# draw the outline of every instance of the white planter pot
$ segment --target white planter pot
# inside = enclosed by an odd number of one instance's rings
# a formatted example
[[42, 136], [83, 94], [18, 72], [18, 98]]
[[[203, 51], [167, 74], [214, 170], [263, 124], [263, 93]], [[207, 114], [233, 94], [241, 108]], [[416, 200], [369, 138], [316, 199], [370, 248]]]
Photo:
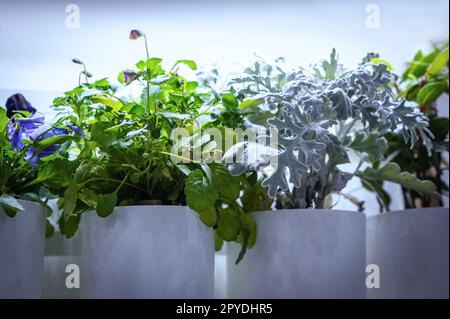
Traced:
[[25, 210], [19, 213], [13, 218], [7, 216], [0, 207], [0, 299], [5, 298], [40, 298], [42, 294], [42, 279], [44, 258], [45, 224], [46, 212], [42, 206], [32, 202], [26, 201], [19, 201]]
[[102, 218], [92, 211], [84, 215], [82, 232], [83, 272], [81, 276], [81, 290], [83, 298], [212, 298], [214, 293], [214, 243], [213, 232], [200, 222], [196, 213], [186, 207], [178, 206], [130, 206], [116, 208], [112, 214], [106, 218]]
[[367, 221], [367, 263], [378, 265], [380, 272], [380, 287], [368, 289], [367, 298], [449, 298], [449, 212], [448, 208], [426, 208], [392, 212], [369, 217]]
[[234, 264], [239, 248], [236, 244], [229, 245], [228, 266], [228, 298], [365, 298], [366, 294], [365, 281], [365, 266], [366, 262], [365, 239], [365, 215], [360, 213], [330, 210], [302, 210], [284, 210], [253, 213], [258, 229], [258, 236], [255, 246], [247, 252], [243, 259], [238, 265]]

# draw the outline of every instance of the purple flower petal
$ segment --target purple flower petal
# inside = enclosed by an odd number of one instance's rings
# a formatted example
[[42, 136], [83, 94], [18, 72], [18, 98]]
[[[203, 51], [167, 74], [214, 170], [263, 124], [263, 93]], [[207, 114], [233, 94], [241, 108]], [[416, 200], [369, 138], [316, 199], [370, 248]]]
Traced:
[[69, 128], [77, 134], [84, 138], [86, 137], [85, 133], [82, 130], [78, 125], [69, 125]]
[[50, 125], [44, 124], [43, 125], [33, 128], [26, 132], [27, 136], [34, 140], [38, 140], [43, 138], [47, 138], [45, 137], [52, 129], [52, 127]]
[[126, 85], [128, 85], [130, 84], [137, 78], [138, 74], [134, 72], [124, 71], [123, 74]]
[[144, 34], [141, 31], [134, 29], [130, 31], [129, 37], [130, 39], [135, 40], [142, 36]]
[[[54, 136], [61, 136], [68, 135], [69, 131], [69, 130], [65, 128], [61, 128], [54, 126], [52, 126], [51, 132], [53, 135]], [[46, 138], [48, 138], [47, 136]]]
[[34, 148], [31, 146], [29, 150], [27, 152], [25, 158], [25, 160], [32, 164], [34, 170], [34, 166], [38, 164], [42, 153], [40, 154], [34, 154]]
[[10, 139], [12, 146], [13, 149], [17, 151], [18, 151], [22, 150], [24, 146], [22, 141], [22, 137], [23, 133], [21, 129], [14, 129], [13, 133], [11, 134]]
[[29, 123], [38, 124], [44, 124], [45, 118], [45, 117], [42, 113], [36, 112], [30, 117], [22, 118], [17, 119], [17, 122], [21, 124]]
[[12, 137], [11, 136], [13, 135], [14, 131], [14, 125], [10, 120], [8, 123], [7, 132], [8, 136]]

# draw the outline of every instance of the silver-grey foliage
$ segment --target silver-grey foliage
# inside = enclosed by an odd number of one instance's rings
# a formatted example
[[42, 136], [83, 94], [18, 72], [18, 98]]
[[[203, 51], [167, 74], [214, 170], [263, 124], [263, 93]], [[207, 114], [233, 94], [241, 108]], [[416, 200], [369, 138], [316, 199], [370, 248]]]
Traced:
[[[354, 173], [347, 173], [340, 170], [337, 165], [349, 162], [348, 152], [352, 151], [359, 155], [362, 161], [381, 160], [388, 144], [383, 135], [394, 132], [402, 135], [405, 141], [413, 147], [419, 140], [429, 146], [432, 135], [428, 128], [428, 120], [416, 107], [407, 105], [404, 100], [398, 100], [390, 84], [395, 80], [395, 75], [383, 64], [372, 63], [369, 57], [354, 70], [343, 72], [337, 62], [334, 50], [329, 61], [322, 62], [323, 73], [319, 68], [315, 68], [313, 73], [301, 70], [282, 77], [283, 81], [280, 91], [273, 90], [278, 86], [273, 85], [256, 93], [250, 77], [242, 77], [234, 83], [241, 83], [246, 93], [253, 92], [265, 98], [265, 108], [277, 116], [267, 119], [267, 127], [273, 128], [278, 135], [279, 143], [277, 165], [263, 182], [271, 198], [277, 197], [283, 207], [323, 207], [325, 198], [329, 193], [342, 190]], [[241, 174], [252, 167], [264, 167], [268, 163], [246, 163], [229, 165], [230, 172], [235, 175]], [[259, 85], [271, 82], [259, 77]]]

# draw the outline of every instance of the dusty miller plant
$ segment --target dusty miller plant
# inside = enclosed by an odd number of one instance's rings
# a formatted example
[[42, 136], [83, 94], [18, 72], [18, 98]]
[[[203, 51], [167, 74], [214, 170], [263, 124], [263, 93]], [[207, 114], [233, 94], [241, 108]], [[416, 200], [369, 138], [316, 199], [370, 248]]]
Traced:
[[[320, 208], [329, 207], [330, 194], [341, 191], [353, 176], [361, 178], [364, 184], [377, 191], [380, 180], [391, 181], [423, 193], [434, 193], [434, 185], [428, 181], [421, 181], [409, 173], [402, 173], [398, 165], [387, 160], [378, 169], [370, 168], [362, 169], [364, 163], [375, 160], [382, 161], [387, 145], [384, 135], [393, 132], [401, 134], [405, 143], [411, 146], [421, 143], [430, 149], [432, 134], [428, 129], [429, 121], [419, 110], [406, 104], [405, 100], [397, 99], [391, 87], [395, 76], [384, 62], [376, 61], [370, 53], [355, 70], [344, 70], [337, 60], [334, 49], [329, 61], [323, 61], [310, 72], [303, 69], [274, 78], [271, 74], [262, 74], [256, 68], [247, 70], [245, 75], [233, 81], [232, 91], [249, 97], [247, 104], [254, 107], [262, 118], [266, 117], [266, 128], [271, 128], [278, 137], [276, 160], [277, 165], [272, 165], [268, 151], [252, 162], [234, 163], [229, 165], [229, 171], [234, 175], [240, 175], [253, 170], [262, 171], [266, 176], [262, 185], [266, 187], [270, 197], [275, 198], [277, 208]], [[350, 163], [350, 153], [356, 154], [359, 161], [356, 170], [349, 172], [343, 170], [340, 165]], [[243, 142], [231, 150], [226, 156], [236, 156], [236, 150], [240, 148], [247, 152], [253, 149], [249, 142]], [[256, 121], [249, 121], [250, 126]]]

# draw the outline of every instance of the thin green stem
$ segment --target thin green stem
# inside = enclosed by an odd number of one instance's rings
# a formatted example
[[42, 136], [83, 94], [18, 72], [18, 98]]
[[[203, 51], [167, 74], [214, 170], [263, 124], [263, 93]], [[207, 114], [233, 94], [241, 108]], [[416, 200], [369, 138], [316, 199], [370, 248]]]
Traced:
[[83, 62], [84, 73], [83, 71], [85, 78], [86, 84], [89, 84], [87, 73], [87, 70], [85, 65]]
[[[134, 188], [143, 192], [146, 192], [146, 190], [130, 183], [128, 183], [124, 180], [119, 180], [111, 178], [92, 178], [88, 180], [83, 182], [80, 186], [82, 187], [87, 184], [96, 181], [109, 181], [123, 184]], [[120, 186], [121, 188], [121, 185]]]
[[147, 38], [145, 34], [143, 35], [144, 39], [145, 47], [147, 60], [146, 63], [146, 80], [147, 102], [147, 108], [150, 113], [150, 101], [149, 97], [150, 93], [150, 70], [147, 64], [148, 60], [150, 59], [149, 54]]

